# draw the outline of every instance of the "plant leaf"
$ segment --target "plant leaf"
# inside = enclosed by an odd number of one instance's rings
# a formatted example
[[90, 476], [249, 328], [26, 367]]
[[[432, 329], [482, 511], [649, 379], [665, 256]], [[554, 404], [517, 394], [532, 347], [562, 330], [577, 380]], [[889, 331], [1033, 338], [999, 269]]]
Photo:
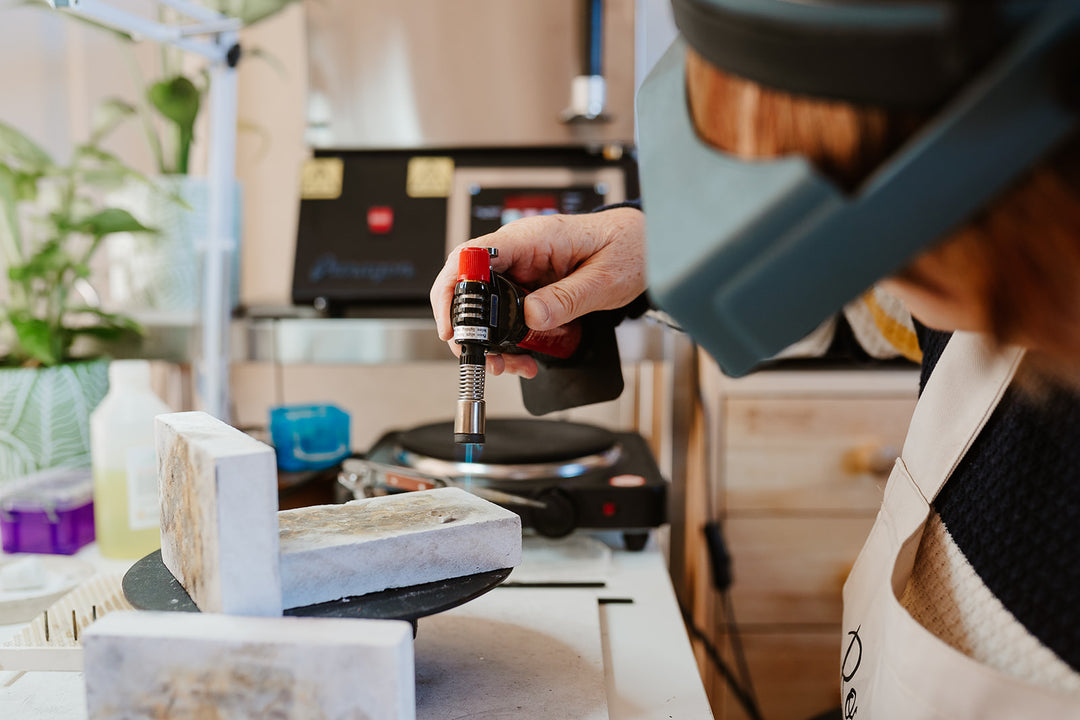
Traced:
[[125, 210], [117, 208], [106, 208], [76, 223], [74, 228], [79, 232], [83, 232], [99, 238], [109, 234], [121, 232], [156, 232], [145, 226]]
[[70, 328], [70, 332], [74, 335], [92, 337], [105, 341], [116, 341], [129, 334], [124, 330], [116, 327], [100, 326], [78, 326]]
[[276, 71], [281, 78], [287, 78], [288, 72], [284, 63], [276, 56], [260, 47], [253, 47], [251, 48], [245, 48], [243, 52], [246, 56], [254, 58], [260, 58]]
[[18, 344], [23, 353], [28, 357], [39, 362], [44, 365], [54, 365], [60, 363], [63, 357], [62, 344], [64, 333], [61, 328], [55, 328], [46, 321], [23, 313], [9, 315], [9, 320], [15, 331]]
[[57, 279], [59, 275], [73, 264], [73, 259], [63, 248], [59, 240], [51, 239], [40, 246], [29, 258], [25, 263], [17, 265], [11, 265], [8, 270], [8, 277], [15, 282], [24, 282], [40, 279], [51, 281]]
[[54, 164], [48, 153], [27, 136], [12, 126], [0, 121], [0, 157], [3, 157], [16, 160], [26, 170], [42, 173]]
[[244, 25], [248, 25], [258, 22], [275, 14], [296, 0], [209, 0], [205, 4], [224, 14], [241, 19]]
[[256, 149], [256, 158], [261, 161], [267, 154], [271, 145], [271, 139], [270, 134], [265, 127], [257, 123], [245, 120], [238, 120], [237, 127], [238, 132], [253, 134], [258, 140], [258, 146]]
[[99, 308], [89, 307], [84, 307], [72, 311], [72, 315], [84, 314], [93, 316], [93, 323], [74, 322], [68, 325], [68, 329], [72, 334], [93, 337], [107, 341], [113, 341], [129, 337], [142, 337], [145, 333], [144, 328], [137, 322], [128, 316], [104, 311]]
[[135, 106], [118, 98], [107, 98], [95, 107], [92, 120], [92, 131], [87, 145], [95, 146], [101, 142], [126, 119], [137, 113]]
[[163, 116], [173, 122], [177, 131], [176, 162], [174, 172], [187, 174], [191, 147], [194, 136], [194, 126], [201, 102], [201, 92], [190, 79], [180, 75], [155, 83], [148, 91], [149, 100]]
[[37, 185], [41, 175], [31, 173], [19, 172], [15, 172], [16, 194], [16, 198], [20, 201], [27, 201], [34, 202], [37, 198], [38, 190]]
[[148, 91], [148, 97], [156, 109], [165, 117], [183, 129], [192, 129], [199, 110], [200, 102], [200, 92], [191, 80], [183, 76], [174, 77], [154, 83]]
[[96, 317], [101, 323], [135, 332], [140, 334], [144, 332], [142, 326], [132, 318], [127, 315], [109, 312], [97, 307], [90, 307], [77, 308], [75, 312], [87, 313]]
[[0, 249], [7, 264], [11, 265], [22, 261], [22, 244], [17, 212], [18, 186], [16, 173], [8, 166], [0, 161], [0, 222], [2, 226], [0, 230]]
[[163, 192], [155, 182], [148, 176], [126, 165], [115, 155], [98, 147], [90, 145], [81, 145], [75, 150], [76, 161], [85, 160], [91, 160], [97, 163], [96, 167], [78, 170], [84, 184], [91, 186], [117, 187], [127, 180], [133, 180], [150, 187], [156, 191]]

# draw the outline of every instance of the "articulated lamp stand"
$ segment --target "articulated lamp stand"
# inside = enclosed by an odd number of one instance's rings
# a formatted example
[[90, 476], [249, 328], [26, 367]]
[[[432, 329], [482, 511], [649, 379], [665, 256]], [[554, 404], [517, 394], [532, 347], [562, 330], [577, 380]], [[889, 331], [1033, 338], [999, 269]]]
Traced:
[[187, 0], [155, 0], [192, 20], [189, 24], [171, 25], [147, 19], [133, 13], [113, 7], [103, 0], [48, 0], [53, 7], [69, 10], [137, 37], [143, 37], [199, 55], [210, 61], [210, 91], [211, 121], [209, 133], [209, 213], [207, 233], [202, 248], [201, 353], [196, 365], [198, 394], [206, 412], [227, 421], [229, 412], [229, 389], [228, 385], [230, 301], [226, 288], [230, 272], [230, 254], [237, 248], [238, 238], [233, 237], [237, 100], [236, 66], [240, 57], [238, 33], [242, 22]]

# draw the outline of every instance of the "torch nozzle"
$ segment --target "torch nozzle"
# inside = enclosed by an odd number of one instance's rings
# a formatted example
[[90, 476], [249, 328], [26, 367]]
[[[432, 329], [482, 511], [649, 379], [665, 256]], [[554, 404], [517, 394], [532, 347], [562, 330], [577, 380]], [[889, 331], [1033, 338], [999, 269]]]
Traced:
[[458, 400], [455, 419], [454, 434], [454, 442], [458, 444], [483, 444], [485, 440], [485, 401]]
[[459, 444], [480, 443], [485, 442], [485, 403], [484, 399], [485, 361], [483, 352], [476, 352], [467, 344], [462, 346], [462, 353], [459, 368], [459, 391], [454, 424], [454, 441]]

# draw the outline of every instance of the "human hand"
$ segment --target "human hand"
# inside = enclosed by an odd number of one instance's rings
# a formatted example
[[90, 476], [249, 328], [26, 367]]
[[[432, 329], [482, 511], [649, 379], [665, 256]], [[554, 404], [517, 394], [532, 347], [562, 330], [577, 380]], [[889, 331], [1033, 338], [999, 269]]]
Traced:
[[[524, 302], [525, 322], [529, 328], [540, 331], [558, 327], [589, 312], [619, 308], [628, 304], [645, 290], [645, 229], [643, 212], [626, 207], [580, 215], [549, 215], [524, 218], [508, 224], [493, 233], [463, 243], [451, 252], [431, 288], [430, 299], [439, 337], [448, 342], [456, 356], [461, 350], [453, 338], [450, 310], [458, 269], [458, 256], [462, 247], [495, 247], [499, 255], [491, 260], [492, 269], [531, 291]], [[537, 373], [536, 359], [527, 355], [487, 355], [487, 371], [494, 375], [507, 372], [531, 378]]]

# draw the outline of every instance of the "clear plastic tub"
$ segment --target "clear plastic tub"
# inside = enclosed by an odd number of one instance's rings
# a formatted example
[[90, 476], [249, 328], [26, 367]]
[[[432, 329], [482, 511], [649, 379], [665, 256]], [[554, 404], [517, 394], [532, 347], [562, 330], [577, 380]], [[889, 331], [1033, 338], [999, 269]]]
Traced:
[[92, 475], [89, 468], [54, 468], [30, 475], [0, 487], [0, 532], [4, 553], [41, 553], [70, 555], [94, 540], [93, 489]]

